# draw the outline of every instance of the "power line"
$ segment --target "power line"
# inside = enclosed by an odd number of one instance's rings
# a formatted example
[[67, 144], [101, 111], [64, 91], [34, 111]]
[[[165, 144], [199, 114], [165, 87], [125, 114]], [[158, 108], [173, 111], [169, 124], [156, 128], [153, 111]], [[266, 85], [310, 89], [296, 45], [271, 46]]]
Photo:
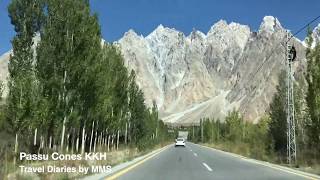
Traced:
[[294, 33], [288, 40], [289, 42], [290, 40], [293, 36], [294, 36], [298, 34], [303, 30], [308, 27], [313, 23], [320, 18], [320, 15], [318, 16], [309, 22], [304, 26]]
[[[294, 102], [293, 77], [292, 66], [294, 58], [292, 58], [292, 60], [290, 55], [292, 46], [289, 45], [290, 40], [296, 35], [301, 32], [311, 24], [320, 18], [320, 16], [318, 16], [311, 21], [309, 22], [293, 34], [293, 35], [286, 31], [286, 36], [287, 40], [285, 42], [286, 49], [286, 53], [287, 77], [287, 154], [288, 162], [290, 165], [297, 162], [296, 159], [296, 142], [295, 125], [295, 121]], [[274, 53], [278, 45], [275, 46], [275, 47], [267, 58], [258, 68], [253, 77], [259, 72], [265, 63], [269, 61], [270, 58]], [[284, 41], [282, 40], [281, 39], [280, 44]], [[247, 105], [249, 104], [248, 102]]]
[[[279, 44], [275, 46], [267, 57], [253, 74], [251, 73], [250, 72], [249, 80], [246, 82], [251, 82], [256, 76], [258, 73], [262, 68], [270, 59], [272, 56], [276, 51], [277, 50], [279, 50], [278, 46], [281, 45], [283, 46], [291, 40], [291, 38], [298, 34], [306, 28], [316, 21], [320, 18], [320, 15], [310, 21], [305, 25], [298, 30], [286, 40], [284, 44], [282, 44], [282, 43], [286, 37], [287, 34], [282, 38]], [[246, 107], [249, 103], [249, 100], [247, 104]], [[244, 87], [241, 88], [241, 89], [242, 90]], [[285, 48], [287, 48], [286, 46]]]
[[[255, 72], [251, 77], [249, 83], [253, 78], [254, 77], [255, 77], [258, 72], [259, 72], [266, 62], [268, 62], [272, 56], [275, 52], [277, 49], [278, 51], [278, 46], [278, 45], [274, 47], [276, 48], [273, 48], [271, 52], [265, 60], [258, 68]], [[312, 20], [310, 21], [305, 25], [298, 30], [293, 34], [292, 35], [287, 41], [288, 43], [291, 39], [291, 38], [298, 34], [303, 30], [309, 26], [320, 18], [320, 15], [318, 16]], [[279, 44], [282, 45], [282, 43], [284, 40], [286, 36], [284, 37], [283, 37]]]

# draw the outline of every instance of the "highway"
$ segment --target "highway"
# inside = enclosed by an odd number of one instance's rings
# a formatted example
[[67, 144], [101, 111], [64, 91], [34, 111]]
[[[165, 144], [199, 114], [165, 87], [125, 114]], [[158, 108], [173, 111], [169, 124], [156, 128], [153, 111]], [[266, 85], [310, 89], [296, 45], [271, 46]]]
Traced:
[[274, 165], [267, 163], [244, 158], [243, 157], [205, 147], [191, 143], [187, 143], [186, 147], [175, 147], [171, 145], [159, 153], [148, 158], [142, 162], [139, 163], [133, 167], [126, 169], [107, 177], [106, 179], [133, 180], [210, 180], [222, 179], [239, 180], [273, 180], [277, 179], [282, 180], [319, 179], [316, 177], [312, 177], [302, 173], [302, 174], [298, 171], [292, 171], [288, 168], [281, 168], [281, 166]]

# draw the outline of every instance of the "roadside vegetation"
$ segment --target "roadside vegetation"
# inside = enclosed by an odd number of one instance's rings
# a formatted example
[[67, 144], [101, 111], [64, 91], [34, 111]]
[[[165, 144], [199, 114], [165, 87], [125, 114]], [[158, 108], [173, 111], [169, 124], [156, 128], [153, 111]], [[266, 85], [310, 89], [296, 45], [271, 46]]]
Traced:
[[[286, 72], [281, 72], [279, 76], [279, 84], [276, 88], [276, 92], [270, 105], [268, 113], [255, 124], [245, 120], [238, 111], [233, 111], [228, 114], [224, 121], [213, 119], [201, 119], [200, 126], [194, 127], [189, 127], [189, 136], [192, 141], [205, 144], [219, 149], [243, 155], [249, 157], [281, 164], [287, 165], [287, 133], [286, 94], [287, 90], [286, 83]], [[297, 162], [293, 166], [302, 170], [320, 175], [320, 81], [320, 46], [319, 42], [314, 48], [311, 48], [313, 41], [311, 37], [311, 32], [310, 30], [307, 42], [309, 46], [306, 51], [307, 63], [307, 72], [304, 77], [299, 77], [295, 76], [295, 109], [296, 131], [297, 155]]]
[[[64, 153], [82, 154], [87, 152], [108, 151], [106, 152], [132, 151], [133, 155], [129, 154], [122, 158], [117, 163], [124, 159], [134, 157], [137, 153], [145, 152], [167, 141], [169, 137], [167, 128], [159, 118], [156, 103], [150, 108], [146, 106], [144, 96], [135, 81], [136, 76], [134, 71], [129, 71], [124, 65], [124, 60], [118, 48], [114, 45], [102, 42], [98, 16], [90, 11], [89, 1], [85, 0], [12, 0], [8, 8], [9, 16], [16, 33], [12, 40], [13, 54], [10, 58], [9, 65], [10, 76], [8, 80], [9, 93], [6, 99], [1, 100], [0, 115], [0, 179], [7, 178], [6, 174], [15, 172], [19, 164], [30, 163], [19, 161], [18, 156], [19, 152], [36, 153], [50, 153], [56, 151]], [[39, 42], [34, 41], [35, 37], [41, 38]], [[0, 90], [2, 94], [3, 87], [1, 82]]]

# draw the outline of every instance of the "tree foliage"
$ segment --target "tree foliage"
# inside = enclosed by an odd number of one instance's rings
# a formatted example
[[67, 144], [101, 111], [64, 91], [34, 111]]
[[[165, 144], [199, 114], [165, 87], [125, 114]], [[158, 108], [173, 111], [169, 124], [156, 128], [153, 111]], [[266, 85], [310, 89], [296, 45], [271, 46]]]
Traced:
[[306, 77], [308, 84], [308, 88], [306, 100], [308, 108], [309, 118], [308, 122], [307, 123], [307, 132], [309, 140], [309, 144], [310, 146], [315, 148], [315, 151], [319, 150], [320, 146], [320, 90], [320, 44], [318, 43], [316, 44], [314, 48], [312, 48], [312, 44], [314, 44], [311, 34], [311, 31], [309, 31], [307, 41], [308, 47], [306, 52], [307, 64], [307, 73]]
[[[136, 83], [135, 71], [129, 72], [124, 65], [124, 60], [118, 47], [102, 41], [98, 16], [91, 13], [89, 2], [85, 0], [13, 0], [8, 9], [11, 21], [15, 28], [16, 34], [12, 42], [13, 46], [13, 54], [10, 58], [9, 70], [10, 74], [9, 83], [9, 95], [5, 107], [6, 117], [1, 120], [1, 127], [11, 127], [6, 131], [11, 134], [21, 134], [25, 136], [19, 138], [26, 146], [22, 147], [25, 152], [61, 150], [75, 152], [105, 150], [110, 151], [128, 144], [142, 150], [167, 140], [167, 126], [158, 118], [158, 109], [155, 102], [152, 107], [148, 107], [145, 103], [143, 92]], [[34, 40], [36, 36], [41, 39], [38, 44]]]

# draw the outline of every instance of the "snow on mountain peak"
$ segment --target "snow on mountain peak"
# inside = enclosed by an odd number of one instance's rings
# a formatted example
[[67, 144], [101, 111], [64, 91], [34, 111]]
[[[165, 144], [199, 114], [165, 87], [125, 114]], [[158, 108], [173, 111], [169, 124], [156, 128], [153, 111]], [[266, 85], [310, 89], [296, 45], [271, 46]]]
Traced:
[[263, 20], [260, 26], [259, 31], [260, 32], [272, 33], [280, 29], [283, 29], [280, 23], [277, 18], [276, 18], [272, 16], [265, 16], [263, 19]]
[[217, 22], [212, 26], [211, 27], [208, 33], [206, 34], [208, 35], [224, 29], [228, 26], [227, 22], [224, 20], [220, 20]]
[[132, 29], [129, 30], [129, 31], [124, 34], [124, 36], [129, 36], [138, 37], [137, 33]]
[[164, 26], [161, 24], [160, 23], [156, 29], [164, 29]]
[[225, 20], [221, 20], [219, 21], [213, 25], [207, 34], [207, 41], [210, 42], [217, 42], [216, 46], [220, 46], [222, 50], [223, 50], [229, 47], [234, 43], [235, 43], [243, 49], [250, 35], [250, 28], [246, 25], [242, 25], [238, 23], [232, 22], [229, 25]]
[[159, 25], [158, 26], [158, 27], [147, 36], [147, 38], [151, 38], [155, 36], [170, 36], [176, 34], [183, 33], [179, 31], [177, 31], [177, 30], [173, 28], [165, 27], [161, 24]]
[[193, 29], [193, 31], [189, 34], [188, 38], [192, 40], [195, 39], [199, 39], [203, 40], [206, 39], [206, 35], [200, 31], [195, 29]]

